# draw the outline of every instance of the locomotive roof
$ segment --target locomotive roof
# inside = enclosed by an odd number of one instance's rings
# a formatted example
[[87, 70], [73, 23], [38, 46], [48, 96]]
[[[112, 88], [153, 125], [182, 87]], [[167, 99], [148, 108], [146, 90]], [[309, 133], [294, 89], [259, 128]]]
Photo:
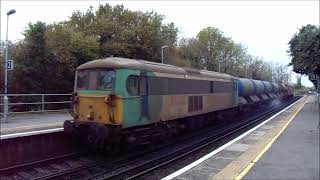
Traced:
[[190, 75], [215, 78], [227, 79], [231, 79], [236, 78], [232, 76], [227, 74], [210, 71], [205, 70], [201, 70], [190, 68], [185, 68], [167, 64], [163, 64], [152, 62], [140, 60], [116, 57], [109, 57], [109, 58], [90, 61], [81, 65], [77, 68], [77, 70], [88, 69], [97, 68], [101, 68], [124, 69], [132, 69], [146, 71], [164, 73], [183, 75]]

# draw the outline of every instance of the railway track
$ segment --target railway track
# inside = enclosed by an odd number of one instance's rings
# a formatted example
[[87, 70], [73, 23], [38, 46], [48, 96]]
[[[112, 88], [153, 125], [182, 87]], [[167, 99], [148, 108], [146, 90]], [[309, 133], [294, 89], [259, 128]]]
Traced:
[[130, 155], [126, 155], [120, 158], [107, 157], [103, 156], [94, 156], [81, 153], [77, 153], [44, 160], [4, 169], [0, 169], [0, 176], [6, 179], [89, 179], [134, 179], [151, 172], [158, 168], [164, 166], [190, 154], [200, 150], [228, 136], [255, 124], [274, 114], [295, 101], [299, 99], [296, 98], [280, 106], [272, 109], [267, 112], [255, 112], [255, 115], [249, 114], [250, 118], [246, 117], [243, 117], [244, 120], [230, 125], [228, 127], [224, 124], [223, 128], [207, 128], [200, 132], [198, 132], [178, 138], [174, 141], [160, 146], [156, 148], [143, 150], [140, 152], [136, 152]]

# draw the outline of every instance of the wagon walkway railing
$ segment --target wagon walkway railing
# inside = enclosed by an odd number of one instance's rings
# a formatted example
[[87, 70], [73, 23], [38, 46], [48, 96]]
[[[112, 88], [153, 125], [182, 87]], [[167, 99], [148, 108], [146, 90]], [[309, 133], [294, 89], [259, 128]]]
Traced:
[[[8, 114], [26, 113], [35, 112], [44, 112], [61, 111], [65, 111], [70, 109], [70, 103], [71, 103], [70, 99], [72, 94], [7, 94], [9, 103], [8, 102], [9, 112]], [[4, 106], [3, 102], [4, 94], [0, 94], [0, 114], [3, 115], [3, 110]]]

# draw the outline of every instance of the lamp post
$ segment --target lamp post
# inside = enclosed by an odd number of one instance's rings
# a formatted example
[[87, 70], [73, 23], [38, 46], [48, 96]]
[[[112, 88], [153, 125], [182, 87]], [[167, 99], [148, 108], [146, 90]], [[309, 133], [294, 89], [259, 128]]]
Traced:
[[319, 114], [318, 119], [319, 117], [318, 126], [319, 130], [320, 128], [320, 76], [318, 75], [316, 75], [317, 85], [317, 91], [316, 89], [317, 93], [318, 107], [318, 111], [319, 113], [318, 116]]
[[245, 78], [250, 78], [248, 76], [248, 72], [249, 64], [246, 64], [245, 67]]
[[225, 61], [220, 60], [219, 62], [218, 60], [218, 70], [220, 74], [220, 66], [222, 65], [219, 65]]
[[4, 122], [6, 122], [8, 118], [8, 104], [7, 87], [8, 82], [7, 77], [7, 71], [8, 55], [8, 31], [9, 19], [9, 15], [13, 14], [17, 11], [15, 9], [11, 9], [11, 10], [7, 12], [7, 23], [6, 40], [6, 45], [5, 54], [4, 69], [5, 73], [4, 96]]
[[164, 46], [162, 46], [161, 49], [161, 58], [162, 62], [161, 60], [162, 64], [164, 63], [163, 60], [163, 49], [170, 47], [166, 45]]

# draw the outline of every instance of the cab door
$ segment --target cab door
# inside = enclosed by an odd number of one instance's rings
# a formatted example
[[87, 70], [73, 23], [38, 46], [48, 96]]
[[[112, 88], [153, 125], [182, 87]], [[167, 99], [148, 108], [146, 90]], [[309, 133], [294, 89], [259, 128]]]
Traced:
[[147, 76], [146, 76], [143, 74], [141, 74], [139, 82], [140, 84], [140, 102], [140, 118], [142, 119], [146, 118], [149, 119], [148, 110], [148, 85]]

